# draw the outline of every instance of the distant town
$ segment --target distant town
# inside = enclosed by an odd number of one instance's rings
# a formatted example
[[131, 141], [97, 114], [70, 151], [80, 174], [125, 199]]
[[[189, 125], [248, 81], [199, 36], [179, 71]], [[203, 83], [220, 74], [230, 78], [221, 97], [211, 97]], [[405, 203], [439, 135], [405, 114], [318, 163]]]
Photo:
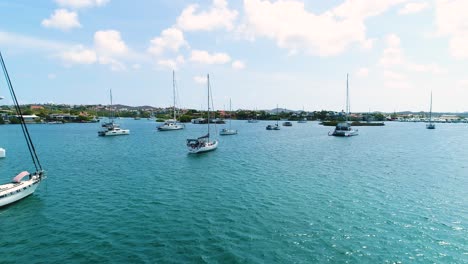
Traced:
[[[84, 123], [97, 122], [104, 117], [109, 117], [113, 111], [116, 118], [153, 119], [161, 121], [171, 118], [172, 107], [165, 108], [149, 106], [137, 106], [115, 105], [111, 107], [107, 105], [78, 105], [56, 104], [30, 104], [21, 106], [21, 112], [26, 122], [31, 123]], [[343, 111], [339, 112], [326, 110], [316, 111], [289, 110], [281, 109], [263, 110], [255, 110], [239, 109], [231, 112], [219, 110], [214, 112], [214, 119], [220, 120], [230, 118], [240, 120], [256, 119], [261, 120], [289, 120], [293, 121], [301, 119], [327, 121], [340, 121], [346, 118], [351, 121], [363, 122], [401, 121], [399, 122], [429, 122], [429, 112], [409, 112], [411, 111], [389, 113], [381, 112], [369, 112], [353, 113], [346, 117], [346, 115]], [[442, 123], [468, 123], [468, 112], [463, 113], [432, 113], [432, 121]], [[203, 118], [207, 112], [194, 109], [177, 109], [178, 114], [177, 117], [181, 122], [199, 122], [203, 123]], [[14, 107], [5, 105], [0, 106], [0, 124], [14, 124], [19, 123], [19, 117]]]

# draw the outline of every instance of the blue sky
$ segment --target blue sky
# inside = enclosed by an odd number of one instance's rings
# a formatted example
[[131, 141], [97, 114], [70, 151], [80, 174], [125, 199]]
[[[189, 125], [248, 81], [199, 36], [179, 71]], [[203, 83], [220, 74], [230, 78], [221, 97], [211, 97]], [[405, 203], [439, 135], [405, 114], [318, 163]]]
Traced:
[[[270, 109], [277, 106], [293, 109], [319, 110], [323, 109], [342, 110], [345, 102], [346, 74], [350, 76], [351, 111], [381, 111], [428, 111], [431, 89], [434, 94], [434, 111], [468, 112], [468, 24], [465, 12], [468, 8], [468, 0], [381, 0], [377, 1], [357, 0], [308, 1], [292, 0], [221, 0], [199, 1], [171, 0], [150, 1], [98, 0], [72, 0], [12, 1], [0, 0], [0, 46], [20, 102], [33, 103], [108, 104], [108, 90], [112, 88], [116, 104], [168, 106], [172, 103], [172, 69], [176, 70], [181, 107], [200, 108], [206, 106], [205, 77], [208, 72], [211, 77], [215, 108], [224, 108], [232, 97], [233, 109], [244, 108]], [[3, 79], [0, 83], [0, 95], [8, 97]], [[12, 103], [9, 98], [1, 103]]]

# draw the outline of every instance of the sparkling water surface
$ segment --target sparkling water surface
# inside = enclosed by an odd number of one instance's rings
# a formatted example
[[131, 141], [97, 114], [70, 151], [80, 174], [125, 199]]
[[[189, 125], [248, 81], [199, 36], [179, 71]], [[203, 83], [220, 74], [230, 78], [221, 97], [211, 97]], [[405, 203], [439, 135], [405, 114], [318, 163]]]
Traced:
[[[199, 155], [187, 155], [185, 139], [206, 134], [206, 126], [187, 124], [187, 130], [157, 133], [155, 121], [120, 119], [122, 127], [131, 129], [131, 136], [97, 137], [98, 124], [30, 125], [30, 131], [48, 177], [32, 196], [0, 210], [0, 263], [289, 263], [468, 263], [468, 124], [437, 124], [436, 130], [427, 130], [424, 123], [389, 123], [384, 127], [359, 127], [360, 136], [349, 138], [328, 137], [327, 132], [333, 128], [320, 126], [316, 121], [284, 127], [279, 131], [265, 131], [267, 121], [251, 124], [244, 121], [233, 121], [232, 126], [240, 131], [238, 135], [219, 137], [220, 143], [216, 151]], [[0, 160], [0, 182], [5, 183], [22, 170], [34, 171], [19, 125], [0, 126], [0, 146], [7, 150], [7, 158]]]

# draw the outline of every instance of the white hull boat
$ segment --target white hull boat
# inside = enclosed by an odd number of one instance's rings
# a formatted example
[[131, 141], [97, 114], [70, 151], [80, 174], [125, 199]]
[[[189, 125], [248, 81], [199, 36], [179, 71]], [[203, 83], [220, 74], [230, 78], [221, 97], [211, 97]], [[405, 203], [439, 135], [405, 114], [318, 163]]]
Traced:
[[202, 142], [196, 141], [198, 142], [188, 140], [187, 147], [188, 145], [188, 151], [190, 154], [194, 154], [212, 151], [218, 148], [218, 140], [208, 141]]
[[167, 131], [180, 130], [185, 128], [185, 125], [183, 124], [178, 123], [176, 120], [167, 120], [164, 124], [158, 127], [158, 130], [161, 131]]
[[113, 136], [124, 135], [128, 135], [130, 134], [130, 130], [126, 129], [114, 128], [110, 129], [101, 131], [98, 131], [98, 135], [101, 136]]
[[337, 124], [334, 131], [330, 133], [329, 131], [329, 136], [346, 137], [357, 136], [358, 134], [358, 130], [351, 127], [351, 125], [348, 121], [348, 115], [350, 114], [349, 99], [349, 91], [348, 76], [347, 74], [346, 91], [346, 121], [341, 123]]
[[[16, 176], [11, 183], [0, 185], [0, 207], [13, 203], [26, 197], [34, 193], [34, 192], [39, 185], [42, 179], [44, 179], [43, 173], [40, 173], [32, 175], [27, 172], [23, 172]], [[29, 176], [29, 180], [21, 180], [24, 176]]]
[[238, 133], [237, 130], [231, 129], [223, 129], [220, 131], [220, 135], [236, 135]]

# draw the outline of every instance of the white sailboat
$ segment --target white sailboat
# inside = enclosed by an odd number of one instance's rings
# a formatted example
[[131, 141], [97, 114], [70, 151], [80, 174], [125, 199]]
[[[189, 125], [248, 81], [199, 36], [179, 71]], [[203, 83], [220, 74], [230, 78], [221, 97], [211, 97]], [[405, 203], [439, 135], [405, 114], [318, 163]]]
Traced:
[[348, 75], [347, 73], [346, 92], [346, 114], [345, 112], [346, 117], [346, 121], [337, 124], [334, 131], [328, 134], [332, 136], [347, 137], [354, 136], [358, 135], [358, 130], [351, 127], [350, 121], [349, 123], [348, 121], [348, 117], [350, 113], [349, 98], [349, 86]]
[[180, 130], [185, 128], [185, 125], [178, 122], [176, 118], [176, 88], [175, 73], [173, 70], [173, 119], [166, 120], [164, 124], [158, 127], [158, 131], [169, 131]]
[[[218, 147], [218, 143], [219, 143], [217, 139], [211, 140], [210, 139], [210, 122], [207, 122], [207, 134], [201, 137], [194, 139], [187, 139], [186, 143], [188, 148], [188, 152], [191, 154], [201, 153], [210, 151], [214, 150]], [[207, 120], [210, 120], [210, 82], [209, 75], [207, 75], [207, 81], [208, 99], [208, 103]]]
[[20, 200], [34, 193], [42, 180], [46, 178], [44, 170], [43, 170], [31, 138], [17, 99], [10, 80], [2, 55], [0, 54], [0, 60], [6, 81], [12, 96], [15, 108], [20, 119], [20, 124], [35, 168], [35, 172], [31, 173], [24, 171], [13, 178], [11, 182], [4, 184], [0, 184], [0, 207], [8, 205]]
[[267, 125], [266, 130], [280, 130], [280, 127], [278, 121], [280, 119], [278, 111], [279, 111], [278, 104], [276, 109], [277, 117], [276, 124], [272, 125]]
[[430, 111], [429, 124], [426, 125], [426, 128], [429, 129], [435, 129], [435, 125], [436, 124], [432, 123], [432, 90], [431, 92], [430, 107]]
[[[298, 123], [307, 123], [307, 118], [305, 117], [301, 118], [298, 120]], [[304, 114], [304, 106], [301, 114], [301, 117], [303, 112]]]
[[231, 98], [230, 101], [230, 111], [229, 109], [230, 113], [229, 126], [228, 130], [227, 128], [223, 128], [220, 132], [220, 135], [234, 135], [238, 133], [238, 131], [234, 129], [231, 128], [232, 115], [232, 111], [231, 106], [232, 108], [231, 102]]
[[121, 129], [119, 124], [114, 123], [114, 111], [113, 109], [112, 90], [110, 90], [110, 103], [111, 101], [110, 108], [111, 113], [110, 116], [110, 122], [109, 122], [102, 124], [102, 130], [98, 131], [98, 135], [101, 136], [111, 136], [124, 135], [128, 135], [130, 134], [130, 130], [126, 129]]

